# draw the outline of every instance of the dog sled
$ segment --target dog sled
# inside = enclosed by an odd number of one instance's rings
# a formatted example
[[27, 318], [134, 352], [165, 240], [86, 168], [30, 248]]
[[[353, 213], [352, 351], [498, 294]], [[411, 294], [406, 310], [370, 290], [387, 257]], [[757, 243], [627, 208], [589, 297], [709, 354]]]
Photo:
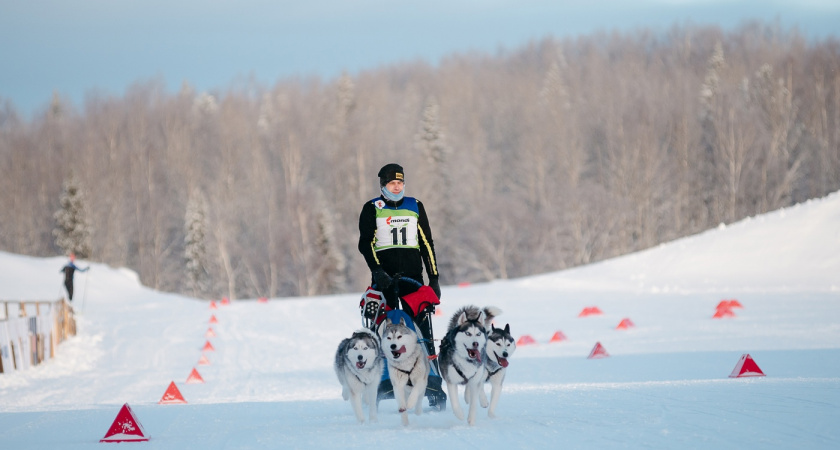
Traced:
[[[426, 357], [430, 360], [430, 370], [425, 395], [432, 410], [443, 411], [446, 407], [446, 395], [442, 388], [442, 380], [435, 350], [432, 317], [439, 300], [432, 289], [413, 279], [397, 275], [388, 289], [393, 289], [389, 297], [399, 299], [389, 303], [382, 291], [369, 287], [361, 298], [360, 307], [363, 326], [378, 334], [379, 328], [387, 320], [398, 323], [402, 317], [407, 326], [421, 336], [420, 340]], [[389, 374], [386, 365], [377, 393], [377, 401], [395, 398]]]

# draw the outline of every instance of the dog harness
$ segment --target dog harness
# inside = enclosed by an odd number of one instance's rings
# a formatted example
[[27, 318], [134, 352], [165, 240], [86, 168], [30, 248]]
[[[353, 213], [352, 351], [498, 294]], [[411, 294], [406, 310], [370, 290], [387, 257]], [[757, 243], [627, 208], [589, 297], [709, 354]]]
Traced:
[[[464, 385], [471, 380], [474, 376], [478, 374], [478, 369], [472, 376], [468, 377], [466, 376], [454, 361], [453, 362], [452, 367], [454, 367], [456, 371], [464, 380]], [[455, 334], [448, 334], [445, 338], [449, 343], [450, 347], [454, 348], [455, 344], [453, 336]], [[480, 328], [482, 328], [478, 322], [473, 320], [468, 320], [467, 323], [473, 323]]]
[[500, 364], [499, 367], [496, 369], [492, 371], [489, 371], [488, 369], [488, 375], [487, 379], [491, 378], [494, 375], [501, 371], [503, 367]]

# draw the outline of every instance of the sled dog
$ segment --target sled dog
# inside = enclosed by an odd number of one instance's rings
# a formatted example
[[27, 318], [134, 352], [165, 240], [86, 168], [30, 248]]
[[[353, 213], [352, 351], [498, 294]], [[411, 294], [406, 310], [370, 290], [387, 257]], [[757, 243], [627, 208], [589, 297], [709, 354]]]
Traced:
[[399, 410], [402, 416], [402, 425], [408, 425], [408, 419], [407, 410], [414, 409], [417, 415], [422, 414], [422, 399], [427, 387], [430, 368], [430, 364], [418, 339], [417, 333], [407, 326], [404, 318], [400, 318], [399, 324], [388, 319], [380, 329], [381, 335], [381, 348], [387, 361], [387, 368], [393, 388], [394, 397], [398, 404]]
[[486, 307], [482, 309], [471, 305], [459, 309], [451, 318], [446, 335], [443, 339], [440, 346], [439, 361], [442, 377], [447, 382], [447, 392], [452, 404], [453, 413], [460, 420], [464, 420], [464, 414], [458, 399], [458, 385], [465, 385], [464, 395], [470, 406], [467, 420], [470, 425], [475, 425], [476, 402], [467, 400], [478, 398], [478, 391], [483, 388], [483, 384], [486, 379], [487, 373], [485, 365], [486, 355], [486, 328], [494, 317], [502, 312], [496, 307]]
[[[509, 323], [505, 325], [504, 329], [496, 328], [491, 323], [491, 331], [487, 334], [486, 351], [487, 358], [485, 365], [487, 372], [487, 376], [486, 381], [490, 383], [491, 387], [491, 398], [489, 403], [488, 416], [492, 418], [495, 417], [495, 412], [500, 396], [508, 362], [508, 358], [515, 352], [516, 348], [515, 340], [510, 333]], [[482, 407], [487, 407], [488, 402], [486, 396], [483, 386], [479, 390], [479, 399]]]
[[365, 419], [362, 407], [363, 400], [369, 407], [369, 419], [371, 423], [377, 421], [377, 404], [376, 400], [377, 392], [384, 368], [384, 360], [380, 349], [379, 338], [375, 333], [364, 328], [353, 333], [351, 337], [342, 340], [336, 352], [334, 366], [337, 377], [342, 386], [342, 397], [346, 400], [350, 400], [354, 412], [359, 422], [364, 423]]

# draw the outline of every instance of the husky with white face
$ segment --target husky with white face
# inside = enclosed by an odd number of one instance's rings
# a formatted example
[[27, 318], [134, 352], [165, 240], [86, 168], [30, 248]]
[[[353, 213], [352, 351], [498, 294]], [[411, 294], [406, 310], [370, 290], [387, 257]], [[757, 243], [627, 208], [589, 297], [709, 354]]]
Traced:
[[[459, 309], [451, 318], [447, 333], [441, 342], [439, 359], [441, 374], [447, 385], [448, 396], [451, 401], [453, 412], [459, 420], [464, 420], [464, 414], [458, 399], [458, 385], [465, 385], [464, 395], [467, 400], [477, 398], [485, 380], [487, 372], [484, 361], [486, 360], [486, 328], [495, 316], [502, 312], [496, 307], [486, 307], [482, 309], [471, 305]], [[471, 425], [475, 424], [476, 402], [469, 402], [470, 406], [467, 421]]]
[[[491, 329], [487, 336], [486, 349], [487, 358], [485, 365], [487, 372], [487, 377], [486, 381], [490, 383], [491, 387], [491, 395], [488, 412], [488, 416], [492, 418], [495, 417], [495, 412], [502, 389], [503, 382], [505, 378], [506, 370], [509, 364], [508, 359], [516, 351], [516, 345], [515, 340], [510, 333], [509, 323], [505, 325], [504, 329], [495, 328], [491, 323]], [[482, 406], [486, 408], [488, 403], [483, 386], [479, 391], [479, 400]]]
[[422, 346], [419, 342], [417, 333], [408, 327], [404, 319], [400, 318], [399, 324], [388, 319], [380, 329], [381, 337], [381, 348], [387, 361], [387, 369], [393, 389], [394, 397], [397, 402], [403, 425], [409, 425], [407, 411], [414, 408], [417, 415], [422, 414], [422, 398], [426, 390], [430, 369], [430, 365]]
[[377, 406], [376, 397], [378, 388], [384, 368], [384, 360], [380, 351], [379, 338], [376, 334], [367, 329], [359, 329], [349, 338], [342, 340], [336, 352], [334, 366], [337, 377], [342, 386], [342, 398], [350, 401], [358, 421], [363, 424], [365, 420], [362, 408], [363, 401], [369, 406], [369, 421], [373, 422], [377, 421]]

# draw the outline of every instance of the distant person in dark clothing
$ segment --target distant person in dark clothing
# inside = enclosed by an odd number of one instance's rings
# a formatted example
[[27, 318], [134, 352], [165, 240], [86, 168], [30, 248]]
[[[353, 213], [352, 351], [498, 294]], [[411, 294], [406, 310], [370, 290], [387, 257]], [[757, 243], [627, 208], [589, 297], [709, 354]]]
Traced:
[[74, 284], [74, 274], [77, 269], [82, 272], [86, 272], [90, 268], [89, 266], [83, 269], [75, 265], [75, 254], [71, 253], [69, 256], [70, 260], [61, 270], [60, 272], [64, 271], [65, 277], [64, 285], [68, 293], [69, 299], [71, 302], [73, 298]]

